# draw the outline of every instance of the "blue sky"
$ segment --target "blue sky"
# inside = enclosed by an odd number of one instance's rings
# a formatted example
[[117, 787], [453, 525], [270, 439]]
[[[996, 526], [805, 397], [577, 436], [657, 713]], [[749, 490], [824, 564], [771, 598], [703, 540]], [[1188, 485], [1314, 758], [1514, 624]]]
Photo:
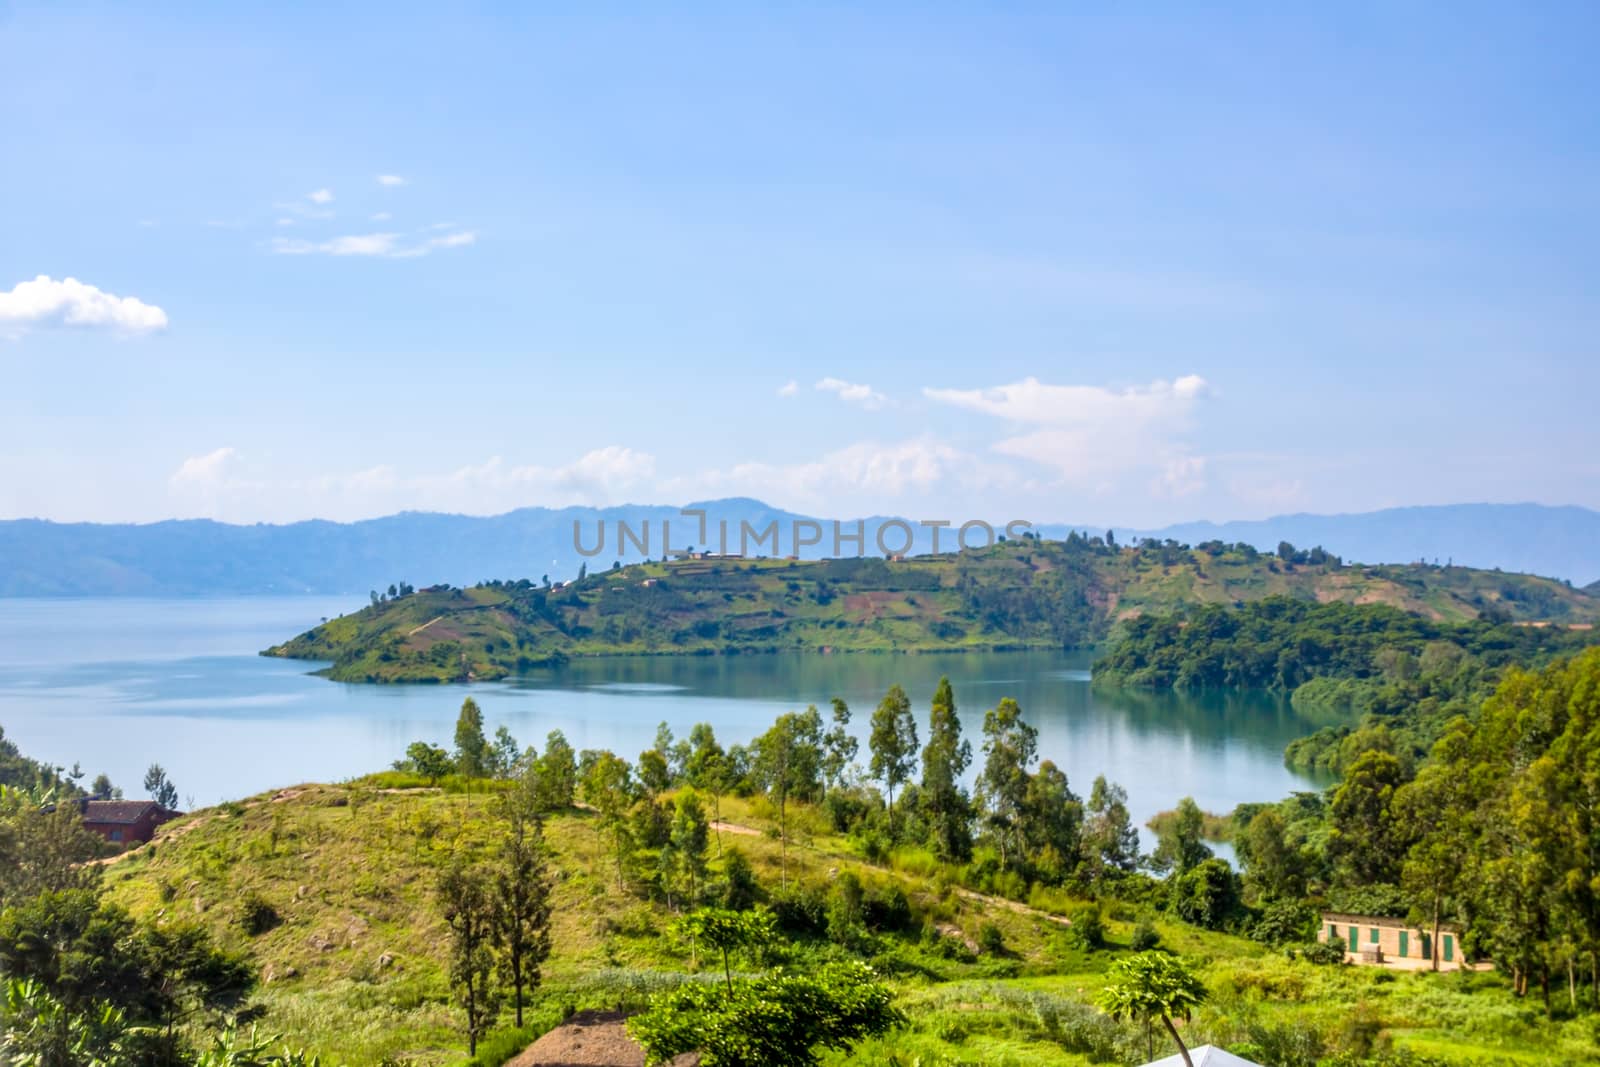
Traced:
[[513, 7], [98, 6], [0, 4], [0, 381], [0, 515], [124, 521], [202, 514], [237, 521], [364, 517], [412, 507], [490, 513], [528, 504], [668, 502], [741, 494], [823, 514], [879, 513], [1132, 524], [1481, 500], [1600, 505], [1596, 278], [1600, 276], [1600, 79], [1589, 52], [1600, 22], [1593, 5], [1080, 6], [869, 5], [870, 9], [683, 6], [674, 15]]

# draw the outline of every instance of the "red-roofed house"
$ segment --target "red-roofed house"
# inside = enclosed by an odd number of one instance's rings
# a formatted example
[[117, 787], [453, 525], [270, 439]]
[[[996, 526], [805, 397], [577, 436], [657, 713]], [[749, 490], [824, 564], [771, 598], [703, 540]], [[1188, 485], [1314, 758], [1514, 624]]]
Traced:
[[90, 800], [78, 801], [84, 827], [113, 843], [121, 844], [149, 842], [159, 825], [183, 813], [162, 806], [151, 800]]

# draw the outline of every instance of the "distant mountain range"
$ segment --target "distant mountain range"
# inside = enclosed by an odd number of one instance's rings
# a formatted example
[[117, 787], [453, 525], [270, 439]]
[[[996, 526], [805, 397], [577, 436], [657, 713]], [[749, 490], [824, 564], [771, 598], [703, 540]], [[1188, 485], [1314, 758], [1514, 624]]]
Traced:
[[[353, 523], [311, 521], [280, 525], [233, 525], [204, 520], [177, 520], [146, 524], [67, 524], [38, 520], [0, 520], [0, 596], [183, 596], [297, 594], [362, 594], [404, 581], [419, 587], [440, 583], [465, 585], [486, 579], [571, 579], [585, 563], [591, 569], [663, 556], [666, 548], [814, 557], [880, 553], [879, 542], [893, 555], [929, 552], [934, 532], [913, 522], [880, 516], [841, 523], [834, 545], [835, 522], [794, 514], [745, 497], [687, 505], [706, 511], [706, 529], [675, 506], [528, 508], [489, 518], [412, 512]], [[1600, 587], [1600, 513], [1579, 507], [1467, 504], [1393, 509], [1351, 515], [1290, 515], [1250, 522], [1188, 523], [1157, 530], [1115, 529], [1123, 543], [1147, 536], [1196, 544], [1209, 540], [1242, 541], [1270, 551], [1285, 540], [1303, 548], [1318, 544], [1349, 559], [1369, 563], [1402, 563], [1423, 560], [1542, 575]], [[1055, 539], [1078, 527], [1050, 523], [1036, 532]], [[941, 530], [941, 549], [953, 547], [955, 530]], [[620, 546], [619, 522], [634, 536]], [[979, 545], [986, 535], [975, 527], [968, 540]], [[861, 523], [861, 549], [850, 540]], [[574, 523], [585, 553], [574, 543]]]

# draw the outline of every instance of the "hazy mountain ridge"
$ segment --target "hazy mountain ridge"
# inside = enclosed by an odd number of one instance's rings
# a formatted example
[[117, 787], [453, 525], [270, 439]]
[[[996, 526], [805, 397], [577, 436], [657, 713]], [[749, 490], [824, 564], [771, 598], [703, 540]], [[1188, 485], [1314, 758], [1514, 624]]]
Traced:
[[[698, 524], [671, 505], [623, 505], [614, 507], [527, 508], [488, 518], [413, 511], [349, 524], [318, 520], [279, 525], [235, 525], [206, 520], [171, 520], [150, 524], [65, 524], [33, 519], [0, 521], [0, 596], [364, 594], [402, 580], [421, 586], [443, 582], [462, 586], [488, 578], [572, 577], [584, 561], [592, 568], [640, 560], [640, 552], [616, 552], [615, 527], [620, 520], [636, 531], [650, 523], [652, 557], [660, 558], [662, 523], [671, 522], [674, 549], [697, 542]], [[1574, 506], [1467, 504], [1393, 509], [1353, 515], [1290, 515], [1257, 521], [1188, 523], [1155, 530], [1115, 529], [1125, 543], [1143, 535], [1195, 544], [1208, 540], [1244, 541], [1269, 552], [1283, 539], [1303, 547], [1319, 544], [1354, 561], [1400, 564], [1421, 559], [1550, 576], [1600, 588], [1600, 513]], [[832, 524], [744, 498], [689, 504], [707, 510], [707, 542], [718, 549], [718, 521], [726, 521], [733, 541], [743, 521], [759, 529], [778, 521], [787, 547], [792, 522], [822, 523], [823, 543], [798, 552], [804, 559], [833, 555]], [[606, 524], [606, 550], [586, 560], [573, 546], [574, 521], [592, 546], [597, 522]], [[866, 552], [876, 553], [876, 531], [893, 518], [864, 518]], [[912, 521], [914, 554], [931, 550], [931, 532]], [[1060, 537], [1073, 528], [1103, 533], [1099, 526], [1040, 525], [1045, 537]], [[903, 534], [889, 529], [885, 538], [896, 548]], [[950, 547], [954, 532], [945, 530], [940, 548]]]

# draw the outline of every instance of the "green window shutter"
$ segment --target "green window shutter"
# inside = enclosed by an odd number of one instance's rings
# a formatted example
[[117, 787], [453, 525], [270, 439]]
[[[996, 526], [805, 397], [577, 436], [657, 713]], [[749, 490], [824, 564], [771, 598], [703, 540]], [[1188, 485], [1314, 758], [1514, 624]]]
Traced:
[[1453, 960], [1453, 939], [1451, 934], [1443, 934], [1443, 957], [1444, 961], [1448, 962]]
[[1375, 927], [1369, 929], [1369, 941], [1374, 944], [1379, 943], [1380, 934], [1379, 929]]

